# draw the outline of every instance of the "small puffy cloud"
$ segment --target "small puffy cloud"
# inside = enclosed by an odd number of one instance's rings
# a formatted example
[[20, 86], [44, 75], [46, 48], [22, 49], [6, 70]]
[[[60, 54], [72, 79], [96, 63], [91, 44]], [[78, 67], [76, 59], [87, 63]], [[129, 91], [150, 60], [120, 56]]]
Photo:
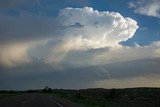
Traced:
[[159, 4], [160, 6], [160, 1], [158, 0], [137, 0], [133, 2], [131, 2], [129, 3], [129, 7], [134, 9], [135, 12], [143, 15], [151, 16], [160, 18], [160, 8]]

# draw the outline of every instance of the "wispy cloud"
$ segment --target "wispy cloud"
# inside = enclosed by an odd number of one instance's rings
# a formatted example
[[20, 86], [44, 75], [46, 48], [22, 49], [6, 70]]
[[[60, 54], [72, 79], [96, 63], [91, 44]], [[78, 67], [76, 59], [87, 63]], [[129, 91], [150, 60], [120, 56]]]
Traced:
[[135, 13], [141, 14], [144, 15], [156, 17], [160, 18], [160, 8], [159, 4], [160, 6], [160, 1], [158, 0], [137, 0], [129, 3], [129, 7], [134, 9]]
[[142, 27], [140, 28], [139, 29], [139, 30], [144, 31], [148, 30], [148, 28], [146, 27]]

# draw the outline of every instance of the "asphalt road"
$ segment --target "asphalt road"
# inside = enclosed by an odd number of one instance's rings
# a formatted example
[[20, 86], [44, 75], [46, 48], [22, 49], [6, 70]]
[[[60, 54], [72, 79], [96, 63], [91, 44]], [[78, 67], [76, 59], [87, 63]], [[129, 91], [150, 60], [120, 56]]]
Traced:
[[0, 107], [82, 107], [82, 106], [69, 101], [64, 99], [62, 99], [55, 97], [43, 94], [37, 93], [33, 93], [29, 94], [25, 94], [12, 97], [5, 98], [0, 100]]

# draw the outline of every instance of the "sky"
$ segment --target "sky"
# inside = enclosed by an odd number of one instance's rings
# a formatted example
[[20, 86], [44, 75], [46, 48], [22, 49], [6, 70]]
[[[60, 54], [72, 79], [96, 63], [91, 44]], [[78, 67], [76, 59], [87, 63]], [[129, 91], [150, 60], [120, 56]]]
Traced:
[[116, 0], [0, 0], [0, 89], [15, 90], [40, 89], [46, 86], [53, 88], [81, 89], [88, 88], [117, 88], [140, 87], [160, 87], [160, 9], [160, 0], [122, 0], [119, 2]]

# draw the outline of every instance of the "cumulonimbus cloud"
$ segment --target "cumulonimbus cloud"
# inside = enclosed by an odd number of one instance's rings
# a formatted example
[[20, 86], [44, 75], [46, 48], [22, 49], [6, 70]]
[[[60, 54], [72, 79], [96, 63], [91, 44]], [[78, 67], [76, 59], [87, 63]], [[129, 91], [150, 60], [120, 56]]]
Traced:
[[[128, 84], [127, 79], [133, 77], [140, 77], [144, 75], [156, 74], [159, 70], [160, 46], [160, 41], [153, 42], [145, 46], [141, 46], [137, 44], [134, 46], [124, 46], [119, 42], [127, 41], [128, 39], [133, 37], [135, 33], [138, 28], [137, 22], [130, 18], [126, 18], [116, 12], [101, 11], [95, 10], [90, 7], [86, 7], [82, 8], [67, 8], [61, 9], [59, 14], [56, 18], [52, 19], [52, 17], [46, 18], [48, 17], [29, 16], [32, 21], [27, 21], [28, 17], [20, 16], [12, 17], [1, 22], [4, 22], [7, 29], [9, 25], [10, 30], [6, 29], [1, 26], [5, 31], [1, 37], [0, 50], [0, 70], [2, 66], [7, 68], [3, 70], [11, 72], [5, 72], [6, 76], [1, 79], [2, 80], [8, 76], [8, 73], [15, 73], [14, 76], [10, 74], [14, 79], [15, 81], [8, 84], [20, 82], [21, 78], [25, 77], [29, 78], [33, 75], [28, 84], [30, 84], [37, 77], [34, 75], [40, 74], [32, 85], [36, 86], [38, 84], [40, 87], [39, 80], [45, 83], [43, 80], [45, 79], [49, 81], [52, 86], [55, 83], [59, 88], [63, 85], [67, 87], [66, 84], [73, 88], [78, 84], [78, 87], [88, 84], [93, 85], [97, 80], [98, 86], [96, 83], [97, 88], [99, 86], [103, 87], [103, 84], [109, 83], [111, 87], [117, 86], [124, 80], [116, 82], [126, 77], [126, 82], [125, 86], [129, 85]], [[17, 21], [15, 20], [20, 17], [21, 21]], [[17, 74], [21, 77], [17, 80]], [[50, 73], [46, 76], [44, 74], [48, 72]], [[144, 83], [147, 79], [142, 79]], [[23, 34], [28, 34], [26, 35], [23, 38]], [[0, 18], [4, 20], [6, 17]], [[22, 22], [26, 23], [22, 26]], [[9, 34], [5, 32], [10, 31]], [[9, 67], [13, 68], [8, 70]], [[20, 39], [14, 39], [20, 37]], [[44, 79], [40, 78], [44, 76]], [[108, 81], [109, 78], [112, 81]], [[19, 70], [21, 72], [19, 75]], [[62, 79], [64, 81], [61, 83]], [[71, 85], [72, 81], [74, 83]], [[111, 84], [114, 83], [114, 86]], [[54, 23], [56, 19], [56, 23]], [[14, 26], [18, 26], [17, 28]], [[136, 83], [137, 81], [133, 82]]]
[[[121, 49], [117, 47], [124, 47], [118, 43], [125, 41], [132, 37], [136, 31], [138, 27], [137, 22], [134, 20], [130, 18], [124, 18], [123, 16], [116, 12], [112, 12], [104, 11], [102, 12], [94, 9], [90, 7], [86, 7], [82, 8], [69, 8], [61, 9], [59, 14], [57, 17], [59, 24], [56, 24], [61, 26], [58, 31], [53, 33], [53, 36], [47, 36], [45, 37], [49, 38], [45, 45], [41, 44], [39, 44], [39, 46], [33, 44], [27, 45], [16, 45], [16, 49], [19, 49], [20, 52], [16, 51], [12, 52], [15, 48], [14, 45], [4, 48], [0, 53], [4, 55], [2, 56], [1, 54], [2, 59], [1, 63], [5, 64], [12, 65], [11, 61], [12, 62], [17, 62], [13, 64], [15, 64], [19, 62], [21, 63], [22, 61], [26, 60], [24, 56], [24, 54], [28, 58], [33, 60], [37, 58], [43, 62], [52, 64], [55, 63], [66, 63], [74, 64], [74, 66], [89, 65], [96, 64], [104, 61], [100, 58], [106, 59], [104, 62], [109, 62], [113, 60], [116, 60], [113, 55], [119, 56], [112, 50], [116, 50], [122, 52], [126, 49], [124, 48]], [[104, 51], [101, 52], [103, 53], [97, 52], [102, 48], [107, 48], [112, 48], [108, 53], [108, 50], [106, 55]], [[74, 55], [77, 53], [83, 53], [79, 55], [83, 56], [80, 58], [78, 58], [79, 60], [74, 61], [78, 57], [80, 56]], [[94, 55], [89, 55], [92, 52], [88, 52], [93, 49], [94, 51]], [[61, 35], [59, 36], [54, 36], [54, 33]], [[123, 59], [130, 59], [129, 55], [128, 57]], [[109, 59], [108, 60], [108, 55], [111, 55]], [[91, 57], [86, 57], [84, 56], [89, 56], [88, 55]], [[5, 52], [8, 54], [4, 54]], [[30, 61], [33, 62], [35, 61]], [[85, 61], [86, 63], [83, 62]]]
[[58, 17], [61, 27], [61, 33], [60, 31], [61, 38], [61, 42], [58, 44], [56, 44], [56, 47], [53, 47], [53, 54], [48, 58], [48, 62], [52, 62], [56, 61], [57, 62], [61, 61], [66, 58], [69, 51], [71, 51], [78, 50], [76, 51], [82, 50], [95, 49], [107, 47], [114, 47], [118, 46], [120, 42], [125, 41], [132, 37], [138, 28], [137, 22], [134, 20], [130, 18], [124, 18], [123, 16], [116, 12], [101, 11], [95, 10], [94, 9], [90, 7], [78, 8], [71, 8], [67, 7], [69, 8], [61, 9], [59, 14]]
[[66, 8], [61, 10], [58, 17], [59, 17], [61, 21], [61, 25], [65, 27], [63, 32], [67, 37], [71, 37], [68, 39], [73, 39], [77, 38], [77, 43], [76, 47], [89, 48], [99, 48], [109, 46], [114, 46], [119, 44], [120, 42], [125, 41], [132, 37], [136, 31], [138, 27], [137, 22], [134, 20], [130, 18], [126, 18], [116, 12], [100, 11], [92, 9], [94, 8], [88, 7], [84, 7], [86, 8]]
[[[67, 64], [73, 67], [78, 67], [96, 65], [113, 63], [118, 62], [122, 62], [141, 59], [152, 58], [158, 57], [159, 51], [159, 42], [155, 42], [149, 45], [145, 46], [138, 46], [140, 45], [132, 46], [124, 46], [119, 43], [125, 41], [133, 36], [138, 26], [136, 21], [130, 18], [125, 18], [118, 13], [105, 11], [106, 12], [101, 12], [90, 7], [86, 7], [84, 8], [68, 8], [62, 9], [57, 17], [60, 26], [58, 26], [59, 28], [55, 34], [59, 34], [59, 36], [52, 36], [45, 36], [48, 38], [46, 39], [29, 42], [26, 41], [25, 43], [21, 42], [17, 42], [10, 45], [1, 45], [0, 49], [1, 65], [12, 66], [20, 65], [24, 63], [28, 63], [27, 61], [34, 63], [35, 61], [39, 61], [53, 66], [58, 63], [63, 65]], [[45, 42], [40, 41], [46, 41]]]

